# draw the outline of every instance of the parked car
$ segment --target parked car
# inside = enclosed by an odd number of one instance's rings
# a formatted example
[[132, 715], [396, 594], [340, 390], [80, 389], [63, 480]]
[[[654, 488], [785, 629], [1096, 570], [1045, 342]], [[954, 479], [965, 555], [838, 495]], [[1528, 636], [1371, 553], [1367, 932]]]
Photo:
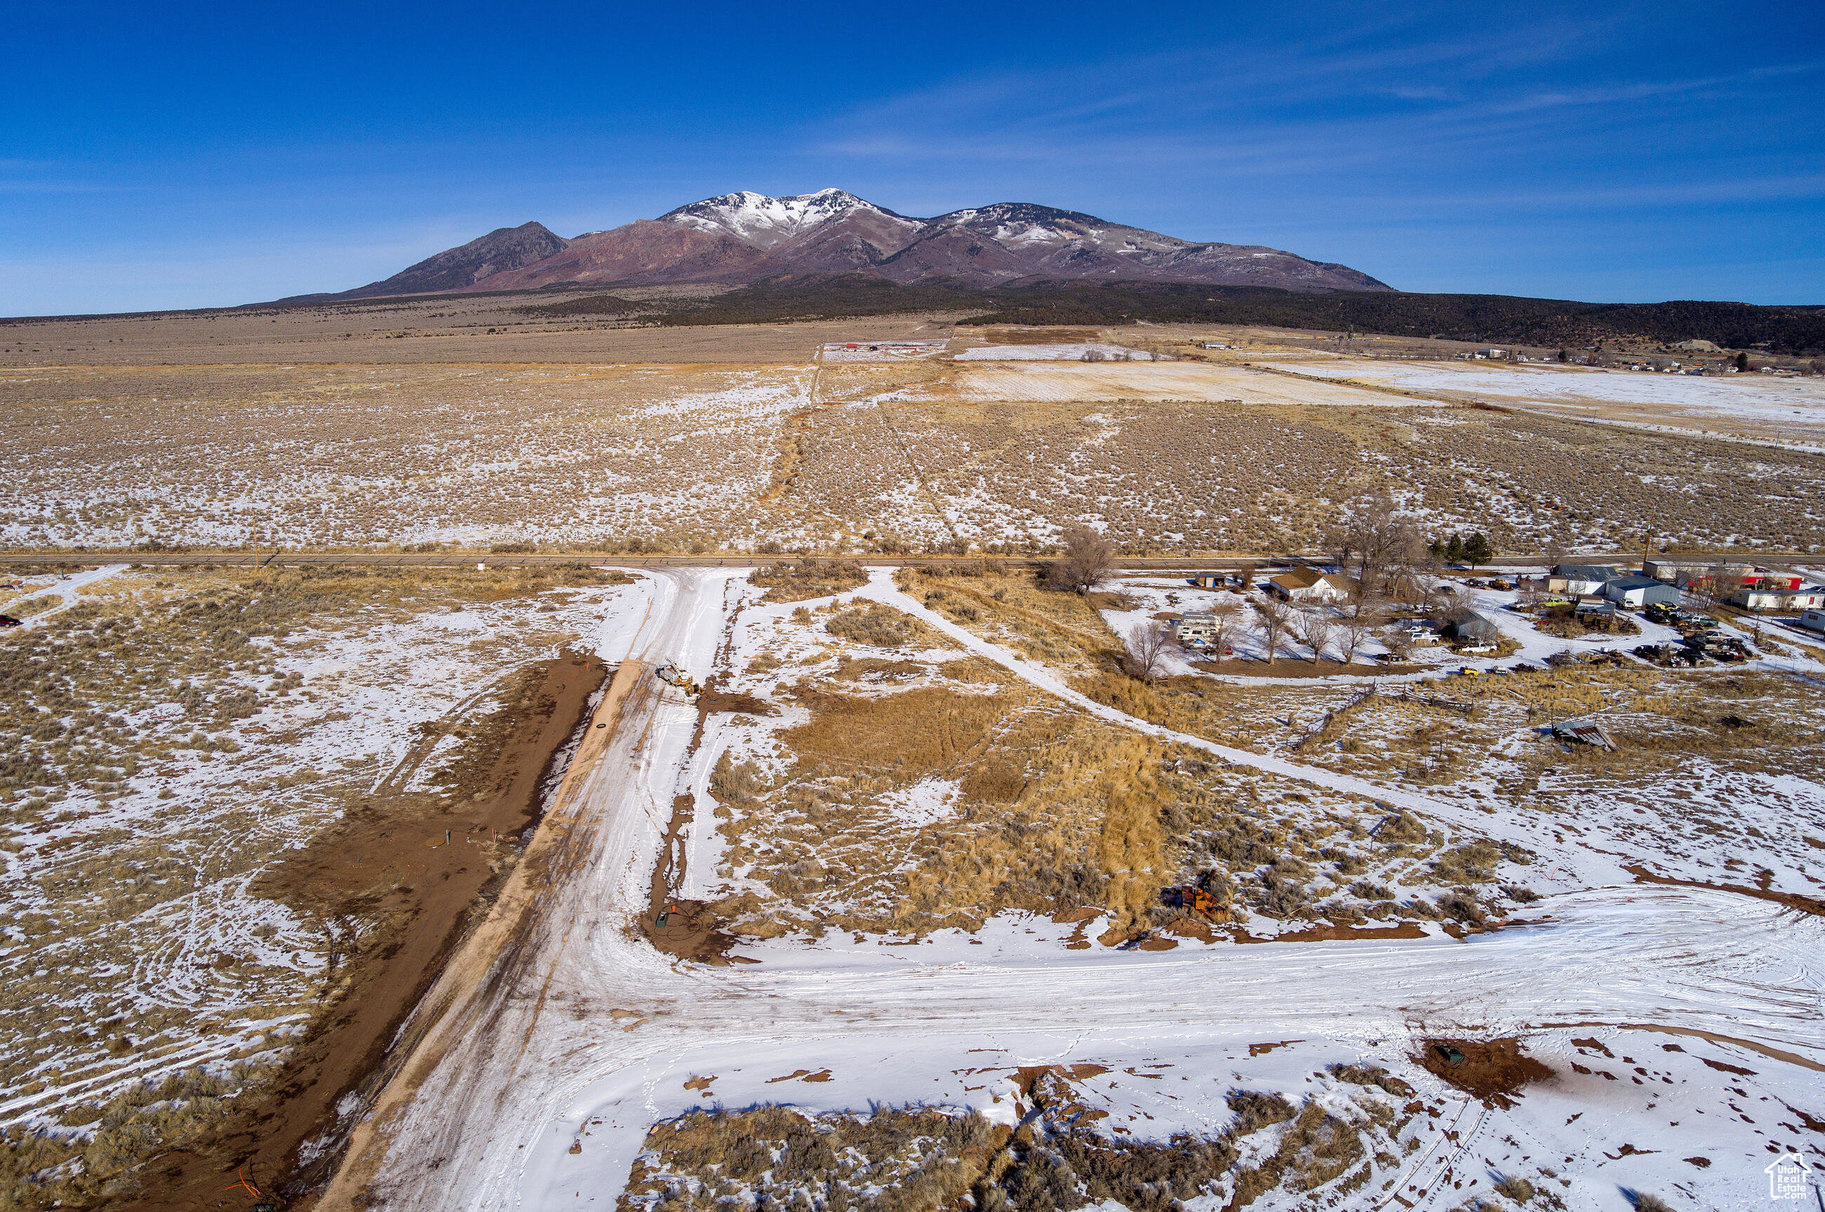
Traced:
[[22, 626], [22, 620], [9, 615], [0, 615], [0, 628]]

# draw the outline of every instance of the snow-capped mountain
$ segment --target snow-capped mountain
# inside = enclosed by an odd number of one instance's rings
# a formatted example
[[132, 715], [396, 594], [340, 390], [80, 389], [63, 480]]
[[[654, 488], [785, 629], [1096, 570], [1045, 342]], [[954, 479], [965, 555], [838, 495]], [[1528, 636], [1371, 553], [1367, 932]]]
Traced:
[[922, 221], [902, 217], [839, 189], [829, 188], [809, 194], [775, 198], [747, 190], [691, 203], [660, 216], [660, 220], [706, 232], [727, 234], [758, 248], [769, 249], [804, 234], [828, 222], [862, 213], [883, 218], [915, 231]]
[[[1193, 242], [1071, 211], [1027, 203], [1000, 203], [924, 218], [902, 215], [833, 187], [808, 194], [779, 197], [744, 191], [708, 198], [645, 220], [563, 241], [554, 235], [548, 256], [486, 257], [473, 244], [430, 259], [390, 279], [346, 293], [355, 296], [450, 290], [514, 290], [576, 285], [661, 285], [685, 283], [740, 283], [779, 278], [803, 279], [861, 272], [902, 283], [948, 281], [979, 286], [1046, 280], [1160, 281], [1223, 285], [1255, 285], [1307, 290], [1389, 290], [1388, 286], [1354, 269], [1266, 247]], [[462, 266], [455, 274], [418, 272], [453, 261]]]

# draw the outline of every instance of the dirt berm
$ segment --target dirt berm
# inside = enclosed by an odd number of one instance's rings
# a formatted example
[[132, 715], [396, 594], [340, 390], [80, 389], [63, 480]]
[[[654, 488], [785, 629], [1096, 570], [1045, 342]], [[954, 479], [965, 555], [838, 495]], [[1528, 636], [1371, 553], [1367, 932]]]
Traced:
[[[291, 1052], [271, 1092], [236, 1103], [224, 1125], [201, 1140], [157, 1156], [142, 1170], [139, 1194], [106, 1206], [143, 1211], [244, 1206], [228, 1189], [240, 1174], [263, 1191], [299, 1195], [327, 1181], [349, 1116], [338, 1117], [337, 1107], [351, 1091], [364, 1103], [382, 1083], [391, 1044], [478, 916], [511, 856], [518, 837], [535, 818], [546, 775], [582, 722], [589, 702], [609, 672], [598, 658], [567, 654], [528, 666], [471, 699], [427, 734], [370, 796], [306, 846], [287, 855], [262, 877], [259, 890], [328, 925], [332, 972], [328, 1004]], [[407, 793], [412, 771], [446, 732], [459, 730], [470, 737], [460, 749], [445, 794]], [[464, 712], [482, 700], [500, 700], [501, 708], [483, 719], [467, 719]], [[349, 944], [358, 921], [372, 943]], [[300, 1148], [308, 1141], [316, 1157], [300, 1164]], [[308, 1198], [286, 1203], [287, 1208], [307, 1207]]]
[[395, 1118], [463, 1032], [497, 959], [521, 936], [537, 902], [567, 863], [583, 803], [580, 792], [610, 747], [629, 694], [651, 668], [645, 662], [630, 659], [621, 663], [594, 713], [544, 818], [485, 921], [462, 945], [412, 1015], [404, 1038], [395, 1050], [385, 1085], [349, 1136], [349, 1144], [330, 1184], [311, 1207], [352, 1211], [363, 1206], [362, 1194], [382, 1160]]

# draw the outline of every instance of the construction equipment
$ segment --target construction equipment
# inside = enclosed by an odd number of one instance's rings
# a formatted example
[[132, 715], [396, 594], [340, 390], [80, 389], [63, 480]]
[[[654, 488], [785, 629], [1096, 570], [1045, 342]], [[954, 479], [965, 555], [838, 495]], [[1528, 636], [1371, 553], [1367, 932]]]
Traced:
[[1203, 885], [1211, 879], [1208, 874], [1200, 878], [1198, 882], [1165, 889], [1161, 897], [1165, 904], [1188, 910], [1213, 920], [1223, 921], [1228, 915], [1225, 903], [1220, 897]]
[[668, 661], [654, 668], [654, 675], [663, 682], [681, 690], [689, 697], [695, 697], [701, 693], [702, 687], [675, 661]]

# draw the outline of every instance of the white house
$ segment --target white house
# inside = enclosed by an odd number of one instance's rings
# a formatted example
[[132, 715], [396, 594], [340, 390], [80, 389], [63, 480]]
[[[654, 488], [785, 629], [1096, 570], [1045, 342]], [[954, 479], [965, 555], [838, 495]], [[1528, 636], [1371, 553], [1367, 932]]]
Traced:
[[1825, 585], [1814, 584], [1803, 586], [1789, 594], [1785, 609], [1811, 610], [1825, 606]]
[[1825, 633], [1825, 609], [1805, 609], [1797, 620], [1797, 625], [1804, 628]]
[[1553, 567], [1547, 586], [1549, 592], [1563, 592], [1578, 596], [1597, 594], [1602, 592], [1604, 585], [1618, 577], [1619, 573], [1614, 567], [1561, 564]]
[[1267, 583], [1270, 592], [1286, 601], [1329, 603], [1343, 601], [1349, 596], [1350, 588], [1347, 579], [1340, 574], [1326, 574], [1307, 566], [1270, 578]]

